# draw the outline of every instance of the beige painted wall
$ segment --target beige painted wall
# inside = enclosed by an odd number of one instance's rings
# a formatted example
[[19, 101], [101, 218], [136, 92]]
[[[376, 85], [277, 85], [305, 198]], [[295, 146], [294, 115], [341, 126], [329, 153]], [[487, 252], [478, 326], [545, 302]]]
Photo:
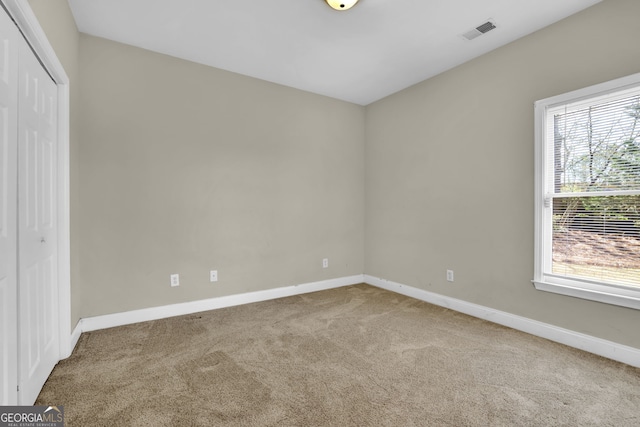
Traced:
[[[82, 34], [80, 45], [81, 71], [81, 183], [82, 215], [80, 219], [82, 253], [82, 317], [268, 289], [363, 273], [364, 143], [364, 108], [362, 107]], [[181, 287], [169, 287], [170, 273], [180, 273]], [[212, 285], [208, 280], [209, 269], [218, 269], [220, 281]], [[330, 259], [329, 269], [321, 268], [324, 256]]]
[[[606, 0], [592, 8], [429, 80], [368, 106], [366, 112], [366, 217], [365, 270], [368, 274], [556, 325], [580, 332], [640, 348], [640, 311], [536, 291], [530, 281], [533, 275], [533, 215], [534, 161], [533, 104], [536, 100], [634, 73], [640, 72], [640, 28], [637, 23], [640, 12], [638, 0]], [[445, 269], [455, 270], [455, 283], [445, 281]]]
[[[640, 71], [639, 27], [640, 3], [634, 0], [609, 0], [514, 43], [364, 108], [87, 36], [78, 36], [66, 0], [29, 0], [71, 79], [72, 271], [72, 322], [83, 317], [288, 285], [364, 272], [640, 348], [639, 311], [535, 291], [530, 282], [533, 268], [533, 101]], [[220, 283], [209, 285], [206, 275], [210, 267], [220, 270]], [[181, 273], [182, 286], [173, 289], [168, 286], [168, 274]], [[455, 269], [456, 283], [448, 284], [444, 279], [445, 268]], [[331, 258], [329, 270], [319, 268], [322, 257]]]
[[73, 329], [80, 318], [81, 295], [80, 276], [80, 233], [78, 219], [80, 215], [79, 184], [79, 114], [80, 110], [79, 101], [79, 63], [78, 59], [79, 49], [79, 34], [67, 0], [29, 0], [29, 4], [34, 12], [54, 49], [70, 80], [70, 202], [71, 232], [71, 328]]

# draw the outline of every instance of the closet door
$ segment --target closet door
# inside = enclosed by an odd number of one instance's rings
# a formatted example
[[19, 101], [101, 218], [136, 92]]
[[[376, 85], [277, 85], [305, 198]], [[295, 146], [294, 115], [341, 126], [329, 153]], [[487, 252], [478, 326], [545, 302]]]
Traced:
[[57, 248], [56, 187], [57, 87], [23, 39], [19, 57], [18, 130], [18, 279], [19, 392], [19, 403], [29, 405], [33, 404], [41, 388], [59, 359], [58, 321]]
[[17, 127], [18, 123], [17, 110], [18, 78], [18, 46], [17, 41], [21, 36], [4, 11], [0, 7], [0, 378], [0, 405], [16, 405], [18, 396], [17, 391], [18, 378], [17, 355], [17, 207]]
[[58, 316], [56, 187], [57, 109], [57, 87], [40, 63], [4, 9], [0, 7], [0, 405], [32, 405], [59, 357]]

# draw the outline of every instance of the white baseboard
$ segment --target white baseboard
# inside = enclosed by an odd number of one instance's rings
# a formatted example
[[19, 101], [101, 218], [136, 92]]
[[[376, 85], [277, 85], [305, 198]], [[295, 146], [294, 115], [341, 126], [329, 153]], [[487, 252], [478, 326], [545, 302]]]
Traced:
[[81, 319], [74, 332], [79, 331], [76, 342], [81, 333], [141, 322], [189, 314], [268, 300], [330, 289], [357, 284], [364, 282], [364, 274], [345, 277], [261, 291], [253, 292], [169, 305], [86, 318]]
[[279, 298], [364, 283], [463, 313], [595, 354], [640, 368], [640, 349], [605, 340], [527, 318], [423, 290], [387, 280], [367, 275], [356, 275], [346, 277], [292, 286], [170, 305], [80, 319], [72, 334], [70, 355], [76, 345], [82, 332], [86, 332], [135, 323], [183, 315]]
[[69, 356], [71, 354], [75, 348], [79, 340], [82, 333], [82, 320], [81, 318], [78, 322], [71, 335]]
[[440, 306], [518, 330], [591, 353], [636, 367], [640, 367], [640, 349], [605, 340], [516, 315], [430, 292], [372, 276], [365, 275], [365, 283], [397, 293]]

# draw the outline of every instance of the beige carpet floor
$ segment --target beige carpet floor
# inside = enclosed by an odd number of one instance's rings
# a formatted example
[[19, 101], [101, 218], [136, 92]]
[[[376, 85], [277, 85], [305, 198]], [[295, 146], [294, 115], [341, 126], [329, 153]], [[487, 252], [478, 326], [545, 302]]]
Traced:
[[640, 426], [640, 370], [555, 343], [367, 285], [354, 286], [83, 334], [72, 356], [56, 365], [36, 404], [64, 404], [67, 426], [608, 426]]

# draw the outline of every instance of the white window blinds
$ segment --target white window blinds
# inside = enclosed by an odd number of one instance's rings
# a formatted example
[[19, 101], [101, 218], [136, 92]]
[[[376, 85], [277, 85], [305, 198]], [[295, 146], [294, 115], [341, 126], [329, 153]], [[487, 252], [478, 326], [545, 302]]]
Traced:
[[533, 282], [537, 289], [557, 293], [640, 309], [640, 73], [630, 76], [538, 101], [535, 105], [536, 142], [535, 181], [535, 266]]
[[616, 285], [640, 286], [640, 87], [629, 90], [558, 106], [547, 110], [547, 126], [546, 208], [551, 210], [552, 247], [551, 274], [589, 279]]

